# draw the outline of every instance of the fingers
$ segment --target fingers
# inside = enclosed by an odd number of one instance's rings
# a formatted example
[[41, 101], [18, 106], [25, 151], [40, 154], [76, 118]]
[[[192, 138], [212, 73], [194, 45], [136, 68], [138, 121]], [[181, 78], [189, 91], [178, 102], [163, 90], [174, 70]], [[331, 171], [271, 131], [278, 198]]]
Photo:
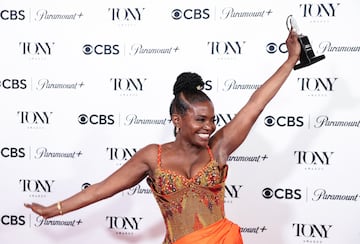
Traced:
[[26, 203], [24, 203], [24, 205], [25, 207], [30, 209], [34, 212], [38, 213], [39, 212], [38, 210], [40, 209], [37, 209], [41, 206], [35, 203], [30, 203], [32, 204]]
[[297, 32], [295, 32], [295, 31], [291, 29], [288, 36], [288, 39], [294, 41], [292, 40], [297, 40], [298, 36]]
[[30, 208], [31, 209], [32, 208], [32, 204], [26, 203], [24, 203], [24, 205], [26, 208]]
[[297, 41], [298, 36], [297, 32], [293, 31], [291, 31], [291, 35], [293, 39], [294, 37]]
[[41, 216], [43, 216], [42, 210], [38, 207], [40, 206], [36, 206], [38, 205], [33, 203], [31, 204], [26, 203], [23, 205], [27, 208], [31, 209], [32, 211], [33, 212]]

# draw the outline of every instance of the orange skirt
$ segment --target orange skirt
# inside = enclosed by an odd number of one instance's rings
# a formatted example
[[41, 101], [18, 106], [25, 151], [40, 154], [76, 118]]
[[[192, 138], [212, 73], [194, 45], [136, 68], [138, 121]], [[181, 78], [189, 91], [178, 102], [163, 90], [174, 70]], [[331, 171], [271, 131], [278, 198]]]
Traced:
[[202, 229], [193, 232], [181, 238], [172, 244], [195, 244], [193, 243], [200, 244], [243, 244], [243, 243], [239, 226], [225, 218], [214, 223]]

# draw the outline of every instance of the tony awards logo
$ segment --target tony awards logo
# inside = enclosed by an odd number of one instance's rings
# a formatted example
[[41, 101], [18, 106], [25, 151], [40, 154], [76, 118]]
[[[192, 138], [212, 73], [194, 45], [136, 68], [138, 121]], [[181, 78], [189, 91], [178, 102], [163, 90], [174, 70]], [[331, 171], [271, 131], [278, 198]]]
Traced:
[[298, 34], [298, 40], [301, 46], [300, 61], [301, 62], [294, 66], [294, 70], [302, 68], [313, 64], [325, 58], [325, 55], [315, 56], [315, 55], [309, 40], [308, 37], [299, 33], [299, 28], [293, 16], [289, 15], [287, 19], [287, 26], [289, 30], [291, 29], [290, 28], [294, 31]]

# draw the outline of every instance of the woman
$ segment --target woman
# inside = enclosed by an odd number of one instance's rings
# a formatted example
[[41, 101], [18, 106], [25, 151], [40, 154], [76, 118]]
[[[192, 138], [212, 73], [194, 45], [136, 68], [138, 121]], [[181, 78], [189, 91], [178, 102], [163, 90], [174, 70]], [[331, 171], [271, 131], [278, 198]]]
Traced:
[[137, 184], [145, 178], [152, 190], [161, 210], [166, 227], [166, 235], [163, 243], [181, 244], [186, 243], [232, 243], [241, 244], [242, 240], [239, 226], [226, 219], [224, 212], [224, 184], [227, 174], [227, 159], [230, 154], [241, 145], [258, 117], [264, 108], [275, 95], [290, 74], [300, 55], [300, 46], [295, 32], [291, 30], [286, 41], [288, 52], [288, 58], [270, 78], [258, 89], [254, 92], [246, 104], [229, 123], [212, 135], [215, 130], [213, 104], [206, 94], [201, 90], [203, 83], [201, 77], [194, 73], [184, 73], [179, 75], [174, 86], [174, 98], [170, 107], [170, 115], [175, 128], [175, 140], [161, 145], [150, 144], [141, 149], [123, 166], [107, 178], [64, 200], [46, 207], [35, 203], [24, 205], [45, 218], [49, 218], [73, 211], [114, 195]]

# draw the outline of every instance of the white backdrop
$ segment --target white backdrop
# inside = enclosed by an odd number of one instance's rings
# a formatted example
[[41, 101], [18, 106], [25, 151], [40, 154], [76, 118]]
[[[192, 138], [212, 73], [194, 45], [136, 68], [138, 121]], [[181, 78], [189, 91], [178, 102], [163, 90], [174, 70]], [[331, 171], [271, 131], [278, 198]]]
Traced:
[[208, 1], [204, 2], [184, 1], [104, 1], [93, 3], [86, 1], [3, 1], [0, 5], [0, 101], [1, 105], [0, 148], [0, 243], [7, 243], [101, 243], [161, 243], [164, 235], [164, 227], [159, 209], [145, 181], [132, 189], [83, 209], [46, 221], [23, 207], [23, 202], [38, 202], [46, 205], [61, 200], [106, 177], [118, 168], [138, 150], [149, 143], [163, 143], [173, 139], [168, 111], [172, 96], [172, 86], [178, 74], [185, 71], [198, 72], [206, 82], [205, 91], [214, 101], [218, 128], [226, 124], [245, 103], [253, 91], [279, 67], [287, 55], [284, 43], [287, 36], [286, 17], [291, 14], [295, 16], [301, 32], [309, 37], [316, 55], [326, 55], [325, 59], [313, 65], [293, 72], [277, 96], [262, 113], [246, 141], [228, 160], [230, 171], [226, 186], [226, 216], [241, 226], [245, 243], [257, 244], [336, 243], [358, 244], [360, 240], [359, 143], [360, 111], [359, 78], [360, 33], [358, 28], [360, 5], [356, 0], [324, 1]]

